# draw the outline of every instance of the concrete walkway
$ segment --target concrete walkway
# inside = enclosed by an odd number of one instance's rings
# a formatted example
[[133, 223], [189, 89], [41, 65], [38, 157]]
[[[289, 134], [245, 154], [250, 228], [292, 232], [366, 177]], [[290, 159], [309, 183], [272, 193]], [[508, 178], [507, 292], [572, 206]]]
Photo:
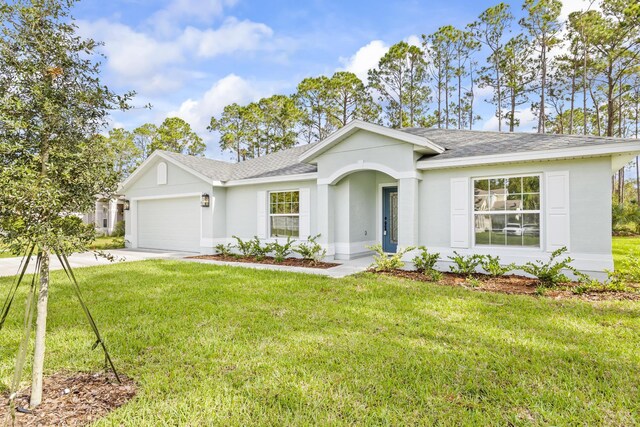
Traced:
[[373, 263], [373, 256], [368, 256], [346, 261], [334, 261], [341, 264], [337, 266], [327, 269], [268, 264], [237, 262], [222, 261], [202, 259], [185, 258], [181, 258], [182, 261], [203, 263], [206, 264], [231, 266], [249, 268], [261, 270], [268, 270], [301, 273], [321, 275], [336, 278], [340, 278], [364, 271]]
[[[335, 261], [341, 265], [327, 269], [299, 267], [293, 266], [221, 261], [187, 258], [196, 255], [192, 253], [129, 249], [104, 250], [116, 258], [116, 263], [154, 259], [168, 259], [216, 265], [224, 265], [266, 270], [282, 271], [321, 275], [336, 278], [340, 278], [366, 270], [373, 261], [372, 257], [364, 257], [346, 261]], [[102, 257], [96, 257], [93, 251], [71, 255], [68, 260], [73, 268], [108, 265], [113, 263]], [[0, 277], [16, 275], [20, 266], [21, 258], [0, 258]], [[50, 270], [58, 270], [63, 269], [56, 257], [51, 257]], [[35, 267], [35, 257], [33, 257], [28, 269], [28, 273], [32, 273]]]
[[[193, 256], [194, 254], [179, 252], [173, 252], [150, 250], [120, 249], [102, 251], [112, 255], [116, 258], [116, 262], [123, 262], [138, 261], [152, 259], [178, 259], [187, 256]], [[76, 268], [105, 265], [113, 263], [102, 257], [96, 257], [93, 252], [86, 252], [70, 255], [69, 260], [72, 268]], [[0, 276], [12, 276], [17, 274], [21, 262], [21, 258], [0, 258]], [[50, 265], [51, 270], [58, 270], [62, 268], [57, 258], [53, 256]], [[32, 272], [35, 267], [35, 257], [32, 257], [29, 267], [28, 272]]]

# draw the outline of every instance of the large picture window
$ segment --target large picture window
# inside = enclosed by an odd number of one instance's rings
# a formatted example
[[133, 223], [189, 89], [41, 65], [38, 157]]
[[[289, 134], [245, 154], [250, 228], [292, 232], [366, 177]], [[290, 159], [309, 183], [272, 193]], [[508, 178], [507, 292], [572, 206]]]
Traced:
[[269, 194], [270, 237], [299, 237], [299, 191], [276, 191]]
[[503, 177], [487, 179], [474, 179], [474, 232], [476, 245], [535, 247], [540, 247], [540, 176], [525, 176]]

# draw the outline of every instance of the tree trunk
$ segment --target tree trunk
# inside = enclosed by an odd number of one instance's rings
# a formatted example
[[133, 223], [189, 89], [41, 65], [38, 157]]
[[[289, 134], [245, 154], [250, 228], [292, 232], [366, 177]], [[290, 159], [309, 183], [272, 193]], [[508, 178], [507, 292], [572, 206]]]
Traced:
[[539, 116], [538, 129], [538, 133], [545, 133], [545, 101], [546, 79], [546, 46], [544, 40], [541, 46], [541, 82], [540, 105]]
[[496, 58], [495, 62], [496, 72], [497, 80], [496, 78], [497, 86], [497, 104], [498, 102], [497, 109], [499, 122], [498, 123], [498, 131], [501, 132], [502, 130], [502, 107], [501, 102], [502, 104], [501, 83], [501, 78], [499, 68], [498, 59]]
[[636, 203], [637, 201], [637, 206], [640, 207], [640, 156], [636, 156], [636, 189], [637, 195], [636, 193], [637, 198]]
[[574, 57], [572, 72], [571, 95], [570, 102], [570, 106], [569, 129], [569, 134], [573, 134], [574, 120], [575, 95], [576, 89], [576, 62]]
[[33, 366], [30, 405], [33, 408], [38, 406], [42, 400], [43, 373], [45, 353], [45, 341], [46, 331], [47, 313], [49, 278], [49, 255], [48, 250], [44, 249], [42, 253], [42, 258], [40, 266], [40, 286], [39, 295], [37, 303], [37, 312], [35, 336], [35, 342]]

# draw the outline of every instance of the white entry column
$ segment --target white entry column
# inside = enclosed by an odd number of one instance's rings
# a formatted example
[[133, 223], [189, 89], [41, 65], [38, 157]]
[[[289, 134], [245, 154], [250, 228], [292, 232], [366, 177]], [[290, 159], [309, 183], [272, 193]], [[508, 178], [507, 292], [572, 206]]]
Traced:
[[411, 246], [417, 246], [419, 241], [419, 223], [418, 219], [419, 211], [419, 193], [418, 188], [419, 182], [418, 178], [402, 178], [398, 180], [398, 248], [405, 248]]
[[335, 254], [334, 235], [334, 219], [333, 186], [328, 184], [319, 184], [317, 188], [317, 221], [318, 233], [321, 235], [317, 241], [327, 250], [327, 256], [332, 256]]

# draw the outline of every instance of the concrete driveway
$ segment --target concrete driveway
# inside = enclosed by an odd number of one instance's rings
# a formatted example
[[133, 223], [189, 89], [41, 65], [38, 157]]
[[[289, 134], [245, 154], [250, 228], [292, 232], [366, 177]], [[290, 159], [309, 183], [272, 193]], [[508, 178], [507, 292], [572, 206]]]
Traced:
[[[160, 251], [154, 250], [121, 249], [115, 250], [107, 250], [103, 251], [113, 255], [118, 260], [115, 262], [126, 262], [153, 259], [163, 259], [182, 258], [186, 256], [193, 256], [193, 253]], [[69, 259], [72, 268], [76, 268], [105, 265], [112, 263], [103, 257], [96, 257], [93, 252], [86, 252], [71, 255]], [[0, 276], [12, 276], [17, 274], [21, 262], [21, 258], [2, 258], [0, 261]], [[52, 256], [50, 266], [51, 270], [58, 270], [62, 268], [56, 256]], [[33, 272], [35, 265], [35, 256], [29, 265], [29, 272]]]

